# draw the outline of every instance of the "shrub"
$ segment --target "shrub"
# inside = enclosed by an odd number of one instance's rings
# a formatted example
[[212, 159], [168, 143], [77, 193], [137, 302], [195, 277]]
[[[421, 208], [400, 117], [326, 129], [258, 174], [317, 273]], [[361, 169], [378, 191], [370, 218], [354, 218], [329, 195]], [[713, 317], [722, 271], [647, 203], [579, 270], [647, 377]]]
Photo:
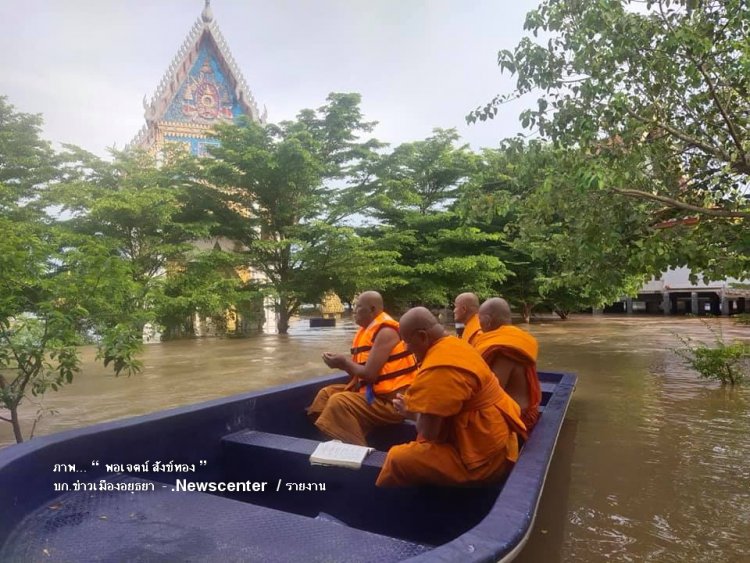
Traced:
[[723, 384], [733, 385], [742, 383], [747, 371], [750, 360], [750, 343], [739, 341], [734, 341], [729, 344], [725, 342], [721, 328], [717, 331], [704, 322], [714, 338], [713, 346], [696, 341], [692, 338], [674, 334], [684, 346], [673, 350], [676, 354], [684, 360], [686, 364], [699, 373], [702, 378], [719, 380]]

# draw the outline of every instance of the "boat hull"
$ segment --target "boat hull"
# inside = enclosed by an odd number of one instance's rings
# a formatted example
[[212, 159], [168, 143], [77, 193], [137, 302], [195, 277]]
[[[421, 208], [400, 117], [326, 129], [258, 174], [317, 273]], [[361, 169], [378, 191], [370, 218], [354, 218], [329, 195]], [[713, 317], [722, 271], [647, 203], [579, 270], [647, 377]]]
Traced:
[[481, 561], [512, 557], [528, 538], [556, 441], [576, 382], [574, 374], [540, 373], [544, 397], [542, 415], [506, 482], [496, 487], [466, 489], [448, 488], [378, 489], [373, 484], [390, 445], [414, 438], [414, 426], [403, 424], [379, 431], [371, 439], [379, 450], [368, 456], [360, 470], [311, 466], [308, 458], [321, 439], [303, 412], [320, 387], [343, 380], [341, 376], [332, 376], [42, 437], [0, 451], [0, 560], [46, 561], [63, 560], [92, 561], [213, 560], [244, 561], [398, 561], [402, 560]]

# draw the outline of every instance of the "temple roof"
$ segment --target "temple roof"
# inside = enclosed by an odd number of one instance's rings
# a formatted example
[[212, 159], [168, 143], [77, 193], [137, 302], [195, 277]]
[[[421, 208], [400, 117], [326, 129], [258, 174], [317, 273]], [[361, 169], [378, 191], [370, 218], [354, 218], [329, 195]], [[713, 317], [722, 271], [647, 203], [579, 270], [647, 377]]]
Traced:
[[[163, 77], [150, 101], [144, 96], [143, 104], [146, 123], [132, 142], [130, 146], [146, 146], [153, 142], [153, 133], [155, 124], [164, 122], [185, 123], [191, 119], [175, 118], [175, 105], [180, 103], [179, 96], [192, 98], [194, 92], [188, 91], [185, 96], [186, 85], [191, 77], [194, 83], [196, 73], [212, 73], [220, 75], [218, 80], [212, 75], [211, 82], [220, 89], [225, 89], [223, 102], [233, 106], [230, 116], [225, 108], [221, 108], [222, 114], [217, 119], [230, 119], [242, 113], [255, 121], [266, 122], [266, 111], [261, 115], [255, 100], [213, 16], [209, 0], [205, 0], [205, 5], [200, 16], [194, 24]], [[209, 123], [195, 117], [196, 124], [204, 128], [211, 127]], [[212, 91], [215, 95], [220, 92]]]

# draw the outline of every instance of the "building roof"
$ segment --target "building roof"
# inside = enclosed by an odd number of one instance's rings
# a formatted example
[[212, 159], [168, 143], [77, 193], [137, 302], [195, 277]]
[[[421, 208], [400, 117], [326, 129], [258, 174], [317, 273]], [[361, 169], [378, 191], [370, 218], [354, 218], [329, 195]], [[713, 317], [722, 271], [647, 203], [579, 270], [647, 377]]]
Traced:
[[[209, 0], [205, 0], [205, 5], [200, 16], [191, 28], [187, 36], [168, 68], [150, 100], [144, 95], [143, 105], [146, 123], [130, 144], [130, 146], [150, 146], [155, 141], [155, 124], [164, 122], [177, 123], [169, 111], [191, 74], [195, 74], [195, 68], [202, 54], [208, 50], [220, 68], [224, 79], [222, 83], [230, 90], [228, 92], [240, 113], [255, 121], [265, 122], [267, 113], [260, 114], [255, 99], [231, 53], [227, 44], [213, 16]], [[213, 126], [210, 124], [200, 124], [204, 130]]]

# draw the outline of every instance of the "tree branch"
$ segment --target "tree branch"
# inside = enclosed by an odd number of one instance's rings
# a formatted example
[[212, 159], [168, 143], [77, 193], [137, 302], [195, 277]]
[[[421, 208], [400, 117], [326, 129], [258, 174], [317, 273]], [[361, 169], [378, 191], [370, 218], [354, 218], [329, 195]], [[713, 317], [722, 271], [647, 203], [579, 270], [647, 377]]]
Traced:
[[[736, 147], [740, 154], [744, 165], [748, 166], [747, 155], [743, 147], [742, 141], [739, 137], [739, 133], [736, 129], [735, 124], [730, 117], [727, 109], [722, 102], [719, 97], [714, 84], [704, 67], [703, 63], [699, 63], [697, 66], [702, 75], [705, 79], [711, 93], [712, 98], [717, 106], [722, 116]], [[694, 58], [689, 55], [692, 60]]]
[[637, 190], [629, 189], [609, 188], [613, 191], [624, 196], [642, 199], [647, 199], [660, 202], [674, 208], [682, 209], [700, 214], [718, 217], [735, 218], [750, 219], [750, 212], [738, 211], [734, 211], [718, 208], [708, 208], [690, 204], [668, 197]]
[[[686, 47], [685, 52], [689, 60], [694, 64], [705, 80], [712, 98], [718, 109], [729, 131], [731, 137], [741, 156], [743, 163], [743, 168], [748, 168], [747, 156], [734, 123], [730, 117], [727, 109], [720, 99], [716, 90], [714, 83], [705, 68], [705, 60], [697, 60], [691, 51], [690, 47]], [[676, 32], [674, 28], [663, 10], [662, 0], [659, 0], [659, 11], [664, 22], [672, 33]], [[732, 161], [728, 156], [723, 159], [730, 163]]]
[[653, 121], [640, 115], [626, 105], [625, 109], [628, 114], [635, 119], [645, 124], [649, 124], [662, 129], [686, 143], [700, 149], [709, 154], [717, 158], [726, 162], [730, 162], [730, 156], [723, 151], [700, 140], [690, 136], [666, 123]]

